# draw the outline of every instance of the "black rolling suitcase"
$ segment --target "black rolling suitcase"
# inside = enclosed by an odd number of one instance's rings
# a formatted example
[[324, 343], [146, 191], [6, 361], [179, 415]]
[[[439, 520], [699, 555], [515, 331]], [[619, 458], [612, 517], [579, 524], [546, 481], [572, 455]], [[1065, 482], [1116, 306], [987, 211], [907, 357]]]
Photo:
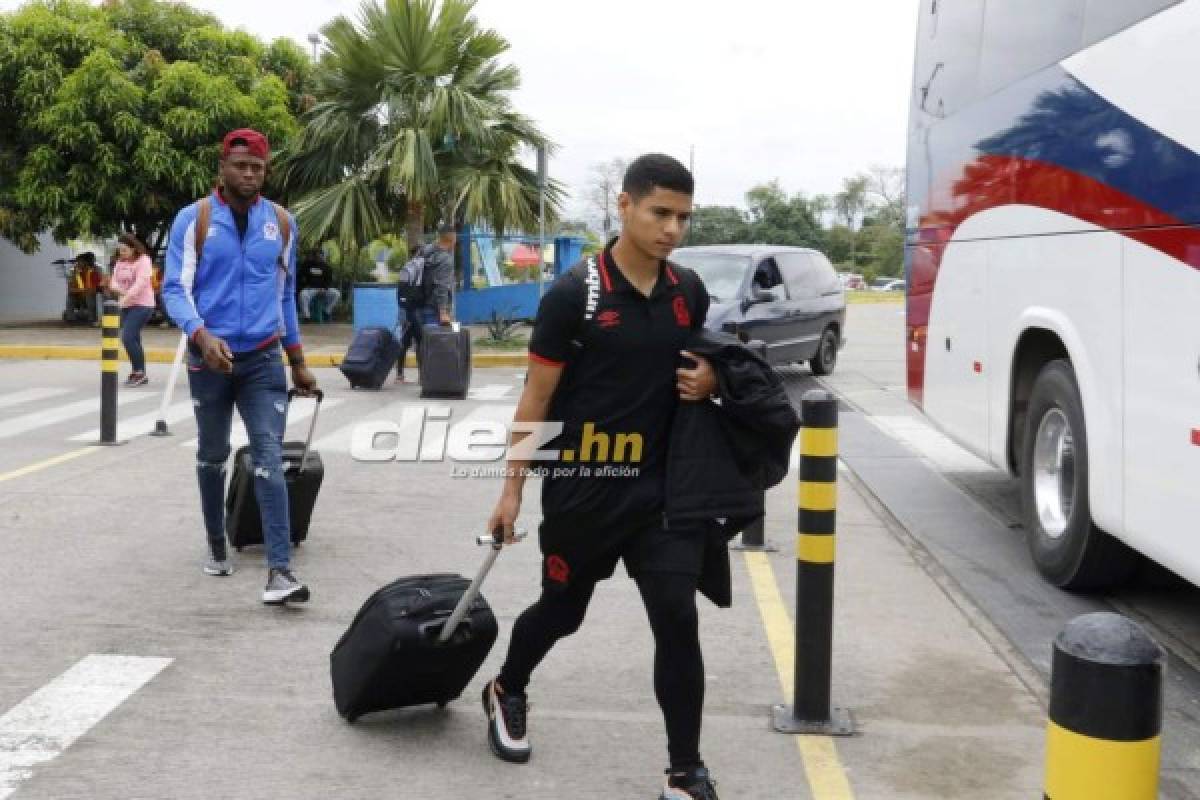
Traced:
[[471, 342], [469, 330], [458, 326], [439, 326], [429, 325], [423, 329], [420, 364], [421, 397], [440, 396], [465, 398], [469, 388], [472, 368], [471, 357]]
[[[297, 545], [307, 538], [312, 513], [324, 474], [323, 463], [319, 453], [310, 449], [323, 393], [318, 389], [315, 394], [316, 409], [313, 414], [306, 441], [283, 442], [284, 475], [288, 491], [291, 540]], [[238, 552], [245, 547], [264, 543], [259, 505], [253, 487], [254, 466], [249, 445], [237, 449], [234, 458], [234, 468], [227, 495], [225, 524], [228, 541]], [[297, 392], [293, 389], [288, 394], [290, 402]]]
[[357, 332], [339, 367], [349, 381], [352, 388], [362, 388], [380, 389], [386, 381], [400, 354], [400, 343], [388, 328], [371, 326], [363, 328]]
[[330, 657], [334, 701], [339, 713], [352, 723], [364, 713], [431, 703], [443, 706], [459, 696], [481, 666], [494, 643], [498, 633], [496, 618], [479, 589], [502, 547], [485, 535], [478, 541], [491, 547], [487, 558], [472, 582], [457, 574], [418, 575], [399, 579], [379, 589], [367, 600], [333, 650]]

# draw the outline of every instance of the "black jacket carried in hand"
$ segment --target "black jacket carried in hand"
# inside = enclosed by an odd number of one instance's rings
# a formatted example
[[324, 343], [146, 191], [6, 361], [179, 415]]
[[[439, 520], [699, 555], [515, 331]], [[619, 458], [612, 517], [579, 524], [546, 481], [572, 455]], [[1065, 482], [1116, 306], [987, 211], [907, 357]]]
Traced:
[[710, 361], [718, 378], [718, 401], [681, 402], [673, 420], [669, 441], [665, 497], [665, 518], [668, 528], [695, 528], [698, 535], [708, 536], [709, 543], [699, 590], [722, 608], [732, 603], [727, 541], [748, 523], [764, 515], [765, 490], [779, 483], [788, 473], [793, 444], [800, 427], [800, 417], [790, 401], [781, 378], [765, 360], [729, 334], [699, 331], [690, 335], [685, 349]]

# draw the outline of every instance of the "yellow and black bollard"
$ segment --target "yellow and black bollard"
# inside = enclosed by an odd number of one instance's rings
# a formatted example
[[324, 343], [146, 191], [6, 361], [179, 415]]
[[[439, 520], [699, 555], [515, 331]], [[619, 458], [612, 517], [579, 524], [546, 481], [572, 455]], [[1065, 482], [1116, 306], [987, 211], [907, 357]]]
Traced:
[[1158, 796], [1164, 652], [1135, 622], [1115, 613], [1102, 612], [1079, 616], [1068, 624], [1054, 642], [1046, 752], [1044, 795], [1045, 800], [1155, 800]]
[[102, 371], [100, 445], [117, 445], [117, 387], [119, 356], [119, 311], [117, 301], [107, 298], [103, 305], [101, 367]]
[[853, 735], [853, 719], [848, 709], [831, 707], [830, 700], [838, 459], [837, 433], [838, 415], [836, 400], [828, 391], [812, 390], [803, 395], [798, 511], [796, 625], [793, 706], [775, 706], [772, 723], [777, 732], [831, 735]]

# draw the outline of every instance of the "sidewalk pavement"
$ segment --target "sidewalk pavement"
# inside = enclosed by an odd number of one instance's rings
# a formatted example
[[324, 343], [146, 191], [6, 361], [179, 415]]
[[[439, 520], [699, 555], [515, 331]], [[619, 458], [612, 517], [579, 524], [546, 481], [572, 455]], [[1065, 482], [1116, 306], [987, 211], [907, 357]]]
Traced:
[[[1044, 742], [1044, 686], [1004, 639], [953, 584], [927, 552], [901, 528], [858, 478], [843, 466], [839, 478], [832, 705], [851, 709], [859, 734], [851, 738], [797, 738], [813, 799], [857, 797], [866, 800], [894, 800], [924, 798], [1003, 800], [1040, 796]], [[768, 557], [789, 614], [794, 610], [796, 488], [794, 475], [768, 494], [767, 539], [781, 550]], [[772, 646], [781, 682], [790, 696], [792, 652], [790, 638]], [[769, 608], [769, 587], [755, 590], [760, 611]], [[752, 577], [764, 556], [743, 555]], [[837, 772], [849, 777], [849, 791], [838, 790]]]
[[[99, 360], [101, 351], [101, 328], [80, 324], [69, 324], [57, 321], [22, 323], [0, 326], [0, 359], [40, 359]], [[353, 338], [353, 325], [344, 323], [301, 323], [301, 332], [308, 361], [313, 366], [338, 366]], [[142, 337], [148, 362], [173, 363], [180, 336], [179, 329], [172, 327], [147, 326]], [[474, 367], [524, 366], [526, 362], [526, 350], [494, 350], [475, 346], [472, 354]], [[487, 338], [486, 326], [481, 325], [468, 326], [474, 342]], [[407, 365], [415, 366], [415, 352], [410, 350]], [[122, 360], [127, 359], [122, 348]]]

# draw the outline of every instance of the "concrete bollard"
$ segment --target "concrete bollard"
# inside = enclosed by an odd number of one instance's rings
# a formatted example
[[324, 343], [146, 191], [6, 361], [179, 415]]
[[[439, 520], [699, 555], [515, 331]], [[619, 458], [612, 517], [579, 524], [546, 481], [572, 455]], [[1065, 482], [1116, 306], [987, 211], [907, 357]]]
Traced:
[[765, 538], [765, 517], [760, 517], [746, 525], [740, 533], [739, 543], [731, 545], [731, 549], [750, 552], [777, 552], [778, 548]]
[[1135, 622], [1115, 613], [1103, 612], [1079, 616], [1068, 624], [1054, 642], [1046, 752], [1044, 795], [1045, 800], [1155, 800], [1158, 796], [1162, 711], [1162, 688], [1165, 653]]
[[100, 445], [117, 445], [117, 386], [119, 359], [119, 310], [117, 302], [112, 299], [106, 299], [103, 305], [101, 366], [102, 367]]
[[850, 710], [830, 707], [836, 514], [837, 464], [837, 404], [833, 394], [822, 390], [810, 390], [802, 398], [802, 417], [798, 512], [796, 625], [793, 706], [777, 705], [773, 712], [773, 726], [777, 732], [831, 735], [852, 735], [855, 731]]

